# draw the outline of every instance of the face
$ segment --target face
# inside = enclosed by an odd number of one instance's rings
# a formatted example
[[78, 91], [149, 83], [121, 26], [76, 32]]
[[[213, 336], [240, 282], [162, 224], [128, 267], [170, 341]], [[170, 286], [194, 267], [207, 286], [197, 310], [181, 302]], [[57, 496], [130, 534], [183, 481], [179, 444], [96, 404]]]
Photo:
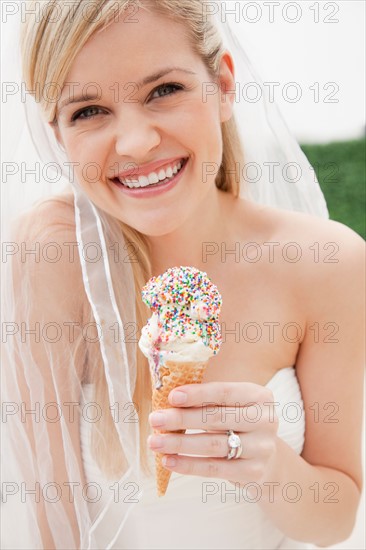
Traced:
[[[216, 192], [214, 167], [221, 164], [222, 152], [221, 123], [231, 118], [233, 95], [223, 92], [234, 88], [232, 61], [229, 54], [225, 54], [221, 62], [219, 85], [204, 99], [203, 91], [213, 80], [202, 61], [192, 50], [182, 25], [141, 9], [137, 14], [138, 22], [116, 21], [104, 30], [92, 36], [77, 56], [68, 75], [57, 108], [56, 136], [65, 149], [69, 161], [75, 163], [76, 178], [94, 204], [111, 215], [148, 236], [165, 235], [177, 229], [202, 208], [206, 208], [211, 196]], [[207, 163], [211, 163], [207, 177]]]

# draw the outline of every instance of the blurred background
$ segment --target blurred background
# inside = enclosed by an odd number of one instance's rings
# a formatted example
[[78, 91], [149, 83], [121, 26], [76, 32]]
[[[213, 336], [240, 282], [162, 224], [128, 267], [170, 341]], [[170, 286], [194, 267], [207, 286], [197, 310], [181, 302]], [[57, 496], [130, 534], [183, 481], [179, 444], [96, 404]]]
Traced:
[[283, 0], [271, 1], [227, 1], [221, 3], [221, 13], [234, 26], [236, 34], [267, 87], [273, 89], [273, 95], [288, 125], [297, 138], [316, 172], [327, 202], [331, 218], [347, 225], [366, 239], [365, 220], [365, 8], [365, 0], [315, 1], [300, 0], [295, 3]]

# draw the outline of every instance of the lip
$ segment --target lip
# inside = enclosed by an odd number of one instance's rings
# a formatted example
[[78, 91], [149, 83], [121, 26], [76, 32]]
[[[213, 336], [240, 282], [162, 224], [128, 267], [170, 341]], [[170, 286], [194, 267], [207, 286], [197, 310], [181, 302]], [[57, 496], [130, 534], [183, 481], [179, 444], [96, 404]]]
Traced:
[[111, 180], [115, 187], [116, 187], [123, 193], [128, 196], [136, 198], [149, 198], [157, 196], [169, 191], [176, 186], [179, 182], [186, 169], [186, 167], [189, 161], [189, 158], [186, 158], [182, 167], [180, 171], [176, 174], [174, 178], [167, 183], [163, 184], [155, 184], [148, 187], [132, 189], [127, 187], [120, 183], [117, 183], [115, 180]]
[[162, 160], [151, 163], [139, 168], [135, 167], [121, 172], [114, 177], [119, 178], [127, 178], [131, 176], [137, 177], [142, 176], [147, 176], [153, 172], [157, 172], [170, 166], [174, 166], [176, 164], [180, 161], [182, 157], [172, 157], [174, 158], [167, 159], [163, 161]]

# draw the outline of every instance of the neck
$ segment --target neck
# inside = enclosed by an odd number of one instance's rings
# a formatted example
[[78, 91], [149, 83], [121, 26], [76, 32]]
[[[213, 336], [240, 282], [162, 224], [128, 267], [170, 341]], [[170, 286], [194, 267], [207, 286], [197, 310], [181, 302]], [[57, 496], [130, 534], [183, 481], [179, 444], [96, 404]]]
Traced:
[[218, 244], [224, 241], [230, 229], [230, 215], [228, 209], [235, 199], [231, 194], [220, 191], [215, 187], [210, 196], [180, 227], [168, 234], [156, 237], [148, 237], [152, 261], [152, 269], [153, 275], [159, 275], [171, 267], [183, 265], [196, 267], [198, 269], [205, 271], [209, 263], [210, 256], [209, 252]]

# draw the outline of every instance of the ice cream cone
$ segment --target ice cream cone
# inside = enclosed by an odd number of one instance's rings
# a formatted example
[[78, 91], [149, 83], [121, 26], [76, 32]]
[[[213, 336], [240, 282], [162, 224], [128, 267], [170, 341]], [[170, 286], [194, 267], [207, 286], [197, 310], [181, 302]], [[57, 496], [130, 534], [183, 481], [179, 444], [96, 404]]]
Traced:
[[[180, 362], [168, 361], [160, 368], [161, 378], [163, 385], [158, 389], [153, 386], [152, 399], [152, 411], [173, 407], [168, 401], [168, 396], [171, 390], [181, 385], [196, 383], [201, 383], [207, 366], [209, 362]], [[168, 486], [171, 475], [171, 471], [167, 470], [162, 463], [162, 457], [165, 455], [161, 453], [156, 453], [155, 460], [156, 475], [158, 496], [164, 496]], [[181, 430], [175, 433], [184, 433], [186, 430]], [[166, 433], [157, 430], [154, 433]]]
[[[152, 411], [173, 407], [168, 401], [170, 390], [186, 384], [201, 383], [210, 358], [218, 353], [222, 342], [219, 318], [222, 302], [221, 295], [206, 273], [189, 266], [171, 267], [161, 275], [152, 277], [142, 289], [142, 299], [153, 313], [141, 331], [139, 346], [143, 354], [148, 358], [152, 382]], [[156, 475], [158, 495], [163, 496], [167, 490], [171, 472], [162, 465], [163, 453], [156, 453]], [[186, 433], [183, 429], [175, 433]], [[154, 433], [162, 433], [155, 429]]]

